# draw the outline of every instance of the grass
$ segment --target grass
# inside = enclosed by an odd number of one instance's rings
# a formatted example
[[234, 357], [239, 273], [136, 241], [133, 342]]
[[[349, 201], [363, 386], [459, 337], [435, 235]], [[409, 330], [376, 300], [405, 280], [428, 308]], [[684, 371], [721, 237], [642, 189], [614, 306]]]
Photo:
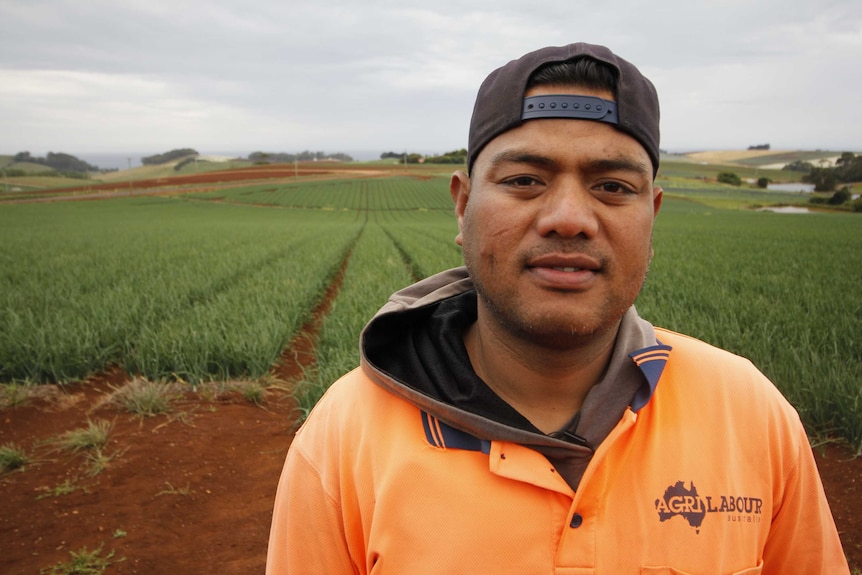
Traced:
[[252, 383], [243, 387], [242, 394], [245, 400], [254, 405], [261, 406], [264, 402], [266, 391], [264, 387], [256, 383]]
[[111, 422], [104, 420], [88, 421], [88, 426], [79, 429], [68, 431], [53, 442], [58, 448], [75, 453], [83, 452], [88, 468], [88, 474], [92, 477], [102, 472], [107, 466], [116, 454], [107, 454], [104, 449], [108, 444], [113, 426]]
[[24, 405], [29, 401], [34, 385], [30, 382], [20, 382], [14, 381], [0, 385], [1, 392], [0, 393], [0, 408], [9, 407], [18, 407]]
[[23, 449], [14, 443], [10, 442], [0, 446], [0, 473], [6, 473], [24, 467], [29, 461], [29, 457]]
[[356, 366], [359, 359], [356, 343], [360, 330], [373, 313], [384, 303], [392, 292], [411, 282], [413, 278], [398, 249], [380, 225], [372, 223], [365, 226], [361, 235], [351, 253], [339, 293], [322, 324], [316, 349], [317, 363], [296, 387], [294, 394], [302, 417], [306, 416], [322, 394], [334, 380]]
[[109, 565], [125, 560], [123, 559], [113, 560], [115, 553], [113, 550], [103, 557], [101, 555], [103, 549], [103, 545], [102, 545], [91, 551], [86, 546], [77, 551], [70, 551], [71, 560], [65, 562], [59, 563], [53, 566], [41, 569], [39, 575], [103, 575]]
[[108, 464], [112, 461], [116, 454], [107, 455], [102, 449], [94, 449], [86, 452], [86, 457], [88, 468], [88, 476], [93, 477], [99, 474], [107, 468]]
[[170, 412], [171, 404], [175, 394], [171, 390], [170, 385], [164, 382], [154, 382], [139, 378], [135, 378], [132, 382], [118, 389], [112, 395], [112, 402], [124, 408], [131, 413], [146, 417]]
[[855, 452], [862, 452], [862, 385], [862, 341], [857, 337], [862, 330], [862, 218], [851, 214], [777, 214], [717, 209], [679, 200], [665, 202], [657, 223], [654, 241], [656, 254], [648, 281], [637, 303], [640, 314], [655, 324], [693, 336], [751, 359], [779, 388], [797, 409], [812, 436], [835, 434], [848, 440]]
[[57, 440], [57, 444], [63, 448], [75, 452], [83, 450], [98, 450], [106, 446], [109, 440], [113, 425], [112, 423], [105, 420], [97, 420], [95, 421], [88, 421], [87, 427], [67, 432]]
[[70, 494], [80, 490], [88, 492], [86, 488], [78, 484], [77, 478], [66, 478], [62, 483], [52, 488], [44, 487], [38, 488], [46, 493], [44, 493], [36, 497], [37, 500], [43, 499], [49, 497], [58, 497]]
[[359, 230], [340, 217], [292, 215], [265, 210], [159, 198], [2, 207], [0, 211], [0, 370], [0, 381], [61, 382], [80, 379], [112, 362], [152, 379], [177, 376], [193, 384], [210, 379], [257, 378], [266, 373], [321, 296], [345, 247]]
[[[149, 415], [170, 410], [170, 395], [164, 382], [253, 381], [265, 375], [320, 301], [350, 249], [354, 248], [341, 291], [321, 329], [317, 365], [301, 388], [306, 410], [334, 379], [357, 364], [356, 338], [360, 329], [391, 293], [418, 278], [460, 263], [460, 251], [453, 241], [457, 230], [445, 179], [417, 171], [417, 178], [402, 177], [260, 183], [180, 197], [2, 206], [0, 221], [0, 381], [44, 382], [78, 380], [112, 362], [143, 378], [114, 398], [131, 412]], [[713, 184], [706, 180], [722, 166], [667, 160], [659, 182], [667, 189], [655, 236], [656, 257], [650, 279], [637, 305], [643, 316], [659, 325], [689, 334], [753, 359], [797, 407], [812, 434], [833, 434], [845, 438], [862, 451], [862, 362], [862, 294], [862, 220], [857, 214], [765, 214], [746, 207], [804, 201], [804, 196]], [[6, 387], [6, 403], [24, 401], [25, 387]], [[262, 399], [261, 392], [250, 387], [245, 398], [254, 404]], [[145, 381], [163, 382], [152, 388]]]
[[156, 497], [164, 495], [187, 496], [190, 494], [190, 485], [187, 483], [185, 487], [179, 488], [175, 488], [170, 482], [165, 482], [167, 489], [161, 491], [156, 493]]

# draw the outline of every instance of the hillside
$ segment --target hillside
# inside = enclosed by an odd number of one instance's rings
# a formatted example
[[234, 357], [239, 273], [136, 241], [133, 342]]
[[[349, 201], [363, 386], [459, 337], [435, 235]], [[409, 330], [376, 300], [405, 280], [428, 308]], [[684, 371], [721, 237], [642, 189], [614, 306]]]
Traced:
[[702, 151], [682, 154], [694, 162], [711, 164], [734, 165], [780, 170], [784, 165], [800, 160], [809, 162], [822, 167], [834, 167], [835, 161], [841, 156], [841, 151], [820, 150], [814, 151], [788, 150], [719, 150], [715, 151]]

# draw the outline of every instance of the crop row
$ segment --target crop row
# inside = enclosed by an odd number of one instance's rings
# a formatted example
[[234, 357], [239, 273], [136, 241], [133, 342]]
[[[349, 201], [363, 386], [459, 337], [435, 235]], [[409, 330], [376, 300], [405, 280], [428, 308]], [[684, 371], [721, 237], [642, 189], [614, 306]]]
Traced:
[[835, 433], [852, 440], [857, 450], [862, 448], [862, 329], [862, 219], [852, 215], [830, 214], [779, 214], [745, 211], [722, 211], [687, 202], [666, 202], [658, 219], [654, 240], [655, 256], [648, 281], [637, 304], [640, 313], [655, 324], [697, 337], [753, 360], [797, 408], [811, 432]]
[[[222, 203], [198, 194], [185, 198], [153, 198], [29, 205], [5, 205], [0, 208], [0, 382], [21, 379], [41, 381], [78, 379], [115, 362], [154, 378], [172, 374], [187, 380], [261, 375], [304, 322], [349, 253], [344, 281], [319, 337], [317, 383], [323, 386], [357, 363], [357, 332], [389, 294], [407, 283], [460, 263], [460, 251], [453, 241], [457, 230], [445, 179], [368, 178], [346, 181], [279, 184], [284, 202], [263, 202], [243, 192], [278, 197], [260, 186], [216, 192]], [[862, 449], [862, 221], [852, 214], [779, 214], [722, 210], [666, 198], [654, 236], [655, 257], [649, 279], [637, 305], [642, 316], [658, 325], [686, 333], [753, 359], [796, 406], [811, 432], [840, 434]]]
[[215, 199], [236, 204], [247, 204], [331, 210], [370, 211], [436, 210], [451, 211], [451, 201], [448, 196], [446, 180], [440, 177], [427, 179], [398, 177], [394, 178], [371, 178], [288, 183], [269, 183], [194, 194], [198, 199]]
[[0, 381], [19, 379], [38, 381], [79, 379], [114, 362], [153, 378], [171, 374], [194, 381], [205, 378], [264, 374], [322, 294], [358, 228], [334, 221], [280, 218], [274, 211], [151, 199], [90, 203], [7, 206], [0, 215], [4, 232], [0, 256]]

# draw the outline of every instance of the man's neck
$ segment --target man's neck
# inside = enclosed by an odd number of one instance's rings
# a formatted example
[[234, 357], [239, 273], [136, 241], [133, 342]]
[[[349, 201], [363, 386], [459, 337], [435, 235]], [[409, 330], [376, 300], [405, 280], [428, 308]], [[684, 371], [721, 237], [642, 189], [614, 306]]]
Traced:
[[551, 348], [515, 337], [491, 322], [484, 321], [480, 310], [479, 319], [465, 332], [464, 341], [474, 370], [493, 391], [530, 421], [534, 426], [545, 433], [557, 431], [570, 421], [580, 409], [588, 392], [602, 378], [613, 351], [617, 329], [566, 349]]

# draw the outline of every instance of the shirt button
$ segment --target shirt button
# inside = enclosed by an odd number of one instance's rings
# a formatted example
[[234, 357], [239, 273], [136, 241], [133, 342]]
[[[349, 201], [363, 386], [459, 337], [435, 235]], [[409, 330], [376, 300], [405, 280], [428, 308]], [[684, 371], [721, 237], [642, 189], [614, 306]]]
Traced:
[[583, 521], [583, 517], [580, 513], [575, 513], [572, 518], [570, 523], [570, 527], [574, 528], [578, 528], [582, 525]]

